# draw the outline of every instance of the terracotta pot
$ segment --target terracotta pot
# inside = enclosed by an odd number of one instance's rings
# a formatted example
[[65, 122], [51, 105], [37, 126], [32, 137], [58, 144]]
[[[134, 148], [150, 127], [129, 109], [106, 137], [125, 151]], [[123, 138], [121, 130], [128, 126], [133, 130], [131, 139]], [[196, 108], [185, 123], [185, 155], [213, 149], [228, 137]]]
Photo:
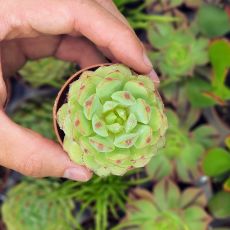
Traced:
[[73, 82], [77, 80], [83, 72], [89, 70], [93, 71], [102, 66], [107, 66], [112, 65], [109, 63], [103, 63], [105, 64], [101, 64], [90, 66], [81, 70], [77, 72], [68, 79], [62, 87], [58, 93], [57, 97], [56, 97], [53, 109], [53, 123], [55, 132], [59, 142], [62, 146], [64, 137], [64, 132], [60, 129], [57, 123], [57, 112], [62, 105], [66, 102], [67, 98], [67, 94], [69, 90], [69, 85]]

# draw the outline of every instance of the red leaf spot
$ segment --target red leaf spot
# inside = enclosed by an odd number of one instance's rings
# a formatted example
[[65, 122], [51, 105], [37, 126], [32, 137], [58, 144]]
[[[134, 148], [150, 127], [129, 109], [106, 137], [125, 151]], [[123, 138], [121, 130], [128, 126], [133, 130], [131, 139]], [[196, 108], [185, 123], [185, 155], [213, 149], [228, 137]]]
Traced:
[[88, 154], [86, 153], [88, 153], [88, 149], [84, 148], [84, 153]]
[[107, 77], [106, 80], [111, 81], [115, 80], [114, 79], [110, 77]]
[[151, 109], [150, 108], [149, 106], [146, 106], [146, 112], [149, 113]]
[[104, 149], [104, 145], [100, 143], [98, 143], [98, 149], [103, 150]]
[[130, 97], [129, 93], [126, 92], [124, 95], [124, 98], [128, 100], [130, 99]]
[[137, 83], [141, 86], [144, 86], [144, 83], [142, 82]]
[[116, 160], [116, 163], [119, 164], [121, 163], [121, 160]]
[[90, 107], [92, 104], [92, 100], [88, 101], [86, 101], [86, 107]]
[[139, 159], [144, 160], [146, 158], [143, 156]]
[[83, 90], [85, 87], [85, 85], [82, 85], [80, 88], [80, 90]]
[[130, 139], [129, 139], [124, 142], [128, 145], [131, 145], [132, 144], [132, 140]]
[[149, 137], [146, 139], [146, 143], [148, 143], [148, 145], [151, 141], [151, 137]]
[[75, 125], [76, 127], [79, 126], [80, 122], [78, 119], [75, 121]]
[[128, 170], [131, 170], [135, 168], [132, 166], [130, 166], [129, 165]]
[[96, 128], [100, 128], [102, 126], [100, 122], [97, 122], [95, 125]]

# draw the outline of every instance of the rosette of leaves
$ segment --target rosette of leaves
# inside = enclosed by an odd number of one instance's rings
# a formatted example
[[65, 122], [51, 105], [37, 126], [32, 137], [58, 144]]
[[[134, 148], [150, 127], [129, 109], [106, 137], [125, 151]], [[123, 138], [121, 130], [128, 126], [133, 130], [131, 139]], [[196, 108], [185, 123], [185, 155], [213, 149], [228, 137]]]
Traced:
[[36, 99], [31, 99], [26, 101], [19, 106], [15, 112], [10, 115], [11, 117], [14, 121], [22, 126], [33, 130], [50, 139], [56, 140], [56, 137], [54, 131], [53, 133], [52, 119], [52, 115], [53, 101], [55, 100], [50, 99], [46, 99], [38, 98]]
[[201, 160], [206, 149], [210, 147], [216, 143], [217, 132], [213, 127], [206, 125], [202, 125], [191, 131], [186, 127], [180, 123], [179, 119], [176, 114], [172, 111], [168, 109], [167, 114], [169, 124], [169, 128], [166, 135], [166, 143], [165, 148], [161, 149], [158, 154], [150, 161], [146, 168], [148, 175], [152, 176], [153, 180], [159, 180], [165, 177], [170, 177], [186, 183], [194, 183], [202, 173], [201, 165]]
[[122, 230], [128, 229], [137, 230], [164, 230], [168, 229], [173, 230], [206, 230], [211, 219], [204, 209], [207, 203], [206, 198], [202, 190], [194, 187], [190, 187], [181, 192], [179, 188], [175, 183], [169, 180], [163, 180], [156, 184], [152, 193], [146, 190], [138, 188], [131, 192], [130, 199], [128, 200], [126, 216], [124, 220], [116, 227], [113, 230], [123, 229]]
[[49, 57], [50, 58], [46, 58], [34, 61], [28, 61], [26, 64], [19, 72], [24, 80], [32, 86], [35, 87], [39, 87], [45, 85], [47, 85], [52, 86], [57, 88], [61, 87], [64, 83], [65, 81], [65, 77], [70, 75], [71, 72], [73, 72], [74, 68], [73, 64], [59, 60]]
[[208, 40], [204, 38], [197, 38], [187, 29], [180, 28], [176, 29], [169, 23], [156, 23], [150, 25], [148, 29], [148, 39], [153, 48], [152, 52], [149, 52], [149, 56], [156, 68], [158, 68], [161, 73], [164, 77], [177, 78], [185, 76], [192, 75], [193, 71], [196, 66], [200, 66], [206, 64], [208, 61], [208, 55], [207, 50], [208, 44]]
[[152, 80], [146, 76], [137, 75], [128, 68], [118, 64], [119, 65], [104, 66], [99, 68], [94, 71], [86, 71], [82, 73], [79, 79], [71, 84], [69, 89], [67, 101], [59, 110], [57, 116], [58, 124], [65, 134], [64, 142], [63, 146], [73, 161], [79, 164], [86, 166], [100, 176], [106, 176], [110, 174], [118, 175], [122, 175], [128, 170], [132, 168], [142, 167], [147, 164], [152, 157], [164, 144], [165, 134], [167, 127], [167, 120], [163, 110], [163, 105], [158, 93]]
[[39, 180], [31, 182], [32, 181], [25, 181], [16, 186], [9, 191], [2, 207], [2, 213], [3, 219], [6, 225], [8, 230], [39, 230], [43, 229], [48, 230], [71, 230], [75, 229], [76, 223], [72, 215], [72, 211], [74, 207], [74, 205], [71, 199], [67, 198], [63, 200], [59, 196], [53, 197], [49, 197], [52, 193], [60, 188], [60, 184], [59, 183], [46, 180]]

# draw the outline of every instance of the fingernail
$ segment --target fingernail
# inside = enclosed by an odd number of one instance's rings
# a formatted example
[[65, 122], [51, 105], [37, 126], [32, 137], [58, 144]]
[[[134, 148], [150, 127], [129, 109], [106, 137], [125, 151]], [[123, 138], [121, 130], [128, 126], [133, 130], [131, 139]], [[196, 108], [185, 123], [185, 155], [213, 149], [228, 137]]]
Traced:
[[86, 169], [82, 167], [80, 169], [80, 167], [78, 168], [70, 168], [66, 169], [64, 173], [63, 178], [66, 178], [72, 180], [85, 182], [89, 180], [91, 178], [91, 174], [90, 174], [89, 170]]
[[152, 68], [153, 66], [151, 62], [145, 52], [144, 51], [143, 57], [144, 63], [148, 66]]
[[160, 83], [160, 81], [155, 71], [153, 70], [148, 74], [153, 81], [157, 83]]

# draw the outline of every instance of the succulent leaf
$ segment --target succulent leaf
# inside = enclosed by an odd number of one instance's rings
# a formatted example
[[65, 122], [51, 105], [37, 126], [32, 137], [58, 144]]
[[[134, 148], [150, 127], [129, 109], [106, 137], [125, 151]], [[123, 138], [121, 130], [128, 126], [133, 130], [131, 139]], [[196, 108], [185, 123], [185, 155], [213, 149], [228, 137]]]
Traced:
[[106, 176], [111, 174], [118, 175], [122, 175], [132, 168], [142, 167], [146, 165], [152, 157], [164, 144], [164, 138], [167, 127], [167, 119], [163, 111], [163, 105], [158, 93], [155, 88], [154, 83], [147, 76], [137, 75], [125, 66], [119, 64], [115, 65], [101, 67], [93, 71], [87, 71], [83, 72], [78, 80], [70, 84], [67, 101], [58, 111], [57, 115], [59, 127], [65, 132], [64, 144], [64, 148], [68, 153], [73, 161], [87, 167], [100, 176]]
[[[207, 204], [202, 205], [196, 200], [205, 194], [200, 190], [198, 196], [197, 193], [191, 194], [192, 196], [190, 202], [185, 206], [181, 207], [180, 205], [182, 202], [182, 194], [189, 195], [186, 188], [183, 192], [174, 182], [167, 179], [164, 179], [156, 184], [153, 190], [153, 193], [151, 193], [147, 190], [137, 188], [131, 191], [130, 198], [127, 203], [126, 216], [116, 228], [120, 230], [130, 229], [147, 230], [145, 229], [154, 230], [164, 230], [168, 229], [177, 230], [192, 230], [196, 229], [203, 230], [207, 229], [210, 222], [211, 218], [204, 209]], [[191, 187], [187, 189], [192, 192], [195, 188]]]

